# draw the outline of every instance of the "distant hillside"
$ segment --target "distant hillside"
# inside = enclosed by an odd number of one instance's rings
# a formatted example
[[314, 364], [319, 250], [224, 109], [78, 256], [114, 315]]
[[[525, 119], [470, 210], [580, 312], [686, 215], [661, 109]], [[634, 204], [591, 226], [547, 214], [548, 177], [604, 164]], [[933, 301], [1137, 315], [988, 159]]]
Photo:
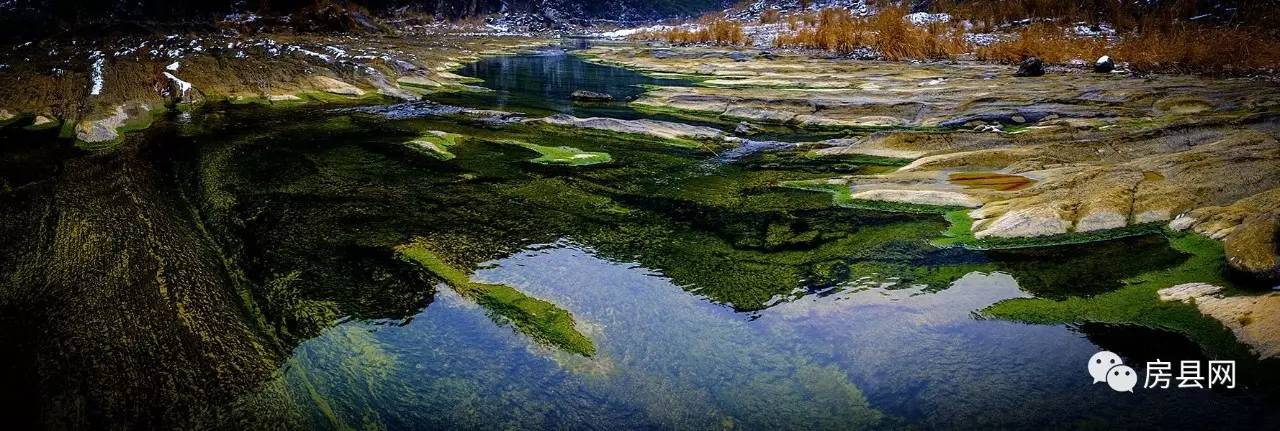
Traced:
[[318, 11], [345, 10], [378, 16], [409, 13], [449, 20], [508, 14], [532, 16], [545, 23], [590, 20], [633, 22], [694, 16], [731, 6], [732, 0], [350, 0], [230, 0], [189, 2], [166, 0], [0, 0], [0, 36], [44, 33], [59, 30], [144, 21], [154, 25], [188, 25], [214, 22], [230, 14], [251, 14], [265, 16], [306, 15]]

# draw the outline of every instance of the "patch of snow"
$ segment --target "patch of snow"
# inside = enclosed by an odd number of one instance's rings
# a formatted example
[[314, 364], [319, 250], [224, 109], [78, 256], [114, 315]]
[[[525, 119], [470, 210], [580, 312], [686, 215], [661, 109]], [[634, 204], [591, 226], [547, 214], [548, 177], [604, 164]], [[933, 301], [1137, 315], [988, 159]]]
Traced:
[[977, 46], [988, 46], [998, 42], [1002, 39], [1000, 35], [993, 33], [970, 33], [964, 35], [965, 40]]
[[164, 72], [163, 75], [175, 82], [178, 86], [182, 97], [185, 98], [188, 91], [192, 88], [192, 84], [189, 83], [178, 78], [172, 74], [168, 72]]
[[91, 74], [92, 85], [90, 94], [94, 96], [100, 95], [104, 85], [103, 69], [105, 65], [105, 59], [100, 51], [94, 51], [90, 56], [90, 58], [93, 62], [91, 68], [92, 69]]
[[176, 71], [180, 68], [180, 63], [176, 61], [166, 66], [166, 70], [172, 71]]
[[243, 24], [255, 22], [259, 18], [257, 15], [250, 13], [233, 13], [226, 15], [223, 19], [223, 21], [233, 23]]
[[126, 56], [130, 55], [146, 46], [148, 42], [144, 41], [136, 47], [125, 48], [118, 51], [114, 53], [114, 56], [119, 57]]
[[1106, 24], [1091, 26], [1084, 23], [1077, 23], [1071, 28], [1071, 32], [1078, 36], [1085, 37], [1106, 37], [1108, 38], [1116, 36], [1116, 30], [1112, 27]]
[[600, 38], [614, 39], [625, 38], [639, 33], [648, 32], [652, 32], [668, 30], [673, 27], [661, 25], [638, 28], [630, 28], [598, 33], [591, 35]]
[[316, 57], [327, 63], [332, 62], [333, 58], [328, 55], [319, 53], [295, 46], [289, 46], [286, 49], [291, 52], [295, 51], [307, 55]]
[[938, 13], [916, 12], [904, 16], [905, 19], [917, 26], [922, 26], [934, 23], [945, 23], [951, 21], [951, 15], [944, 13]]

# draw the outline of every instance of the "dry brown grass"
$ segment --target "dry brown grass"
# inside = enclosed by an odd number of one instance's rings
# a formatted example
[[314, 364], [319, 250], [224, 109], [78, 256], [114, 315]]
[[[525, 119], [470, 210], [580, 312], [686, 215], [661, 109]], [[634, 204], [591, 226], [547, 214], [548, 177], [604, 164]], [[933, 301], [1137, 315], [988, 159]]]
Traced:
[[[878, 14], [870, 17], [857, 17], [843, 9], [826, 9], [816, 13], [792, 14], [787, 17], [789, 31], [779, 35], [775, 42], [777, 47], [816, 49], [847, 53], [863, 48], [872, 49], [888, 60], [933, 59], [953, 58], [972, 51], [979, 60], [1013, 63], [1031, 56], [1039, 57], [1049, 63], [1065, 64], [1077, 59], [1090, 62], [1105, 54], [1140, 71], [1219, 74], [1273, 73], [1280, 69], [1280, 35], [1264, 27], [1242, 25], [1234, 26], [1213, 26], [1188, 22], [1183, 16], [1194, 11], [1187, 1], [1178, 0], [1155, 9], [1137, 9], [1131, 4], [1109, 0], [1070, 2], [1054, 0], [939, 1], [934, 9], [954, 14], [952, 23], [934, 23], [920, 28], [903, 19], [908, 10], [900, 4], [883, 6]], [[978, 23], [975, 28], [993, 27], [1026, 18], [1037, 18], [1036, 23], [1022, 28], [1006, 39], [984, 47], [978, 47], [966, 41], [964, 29], [958, 22], [966, 19]], [[1114, 38], [1076, 35], [1070, 30], [1077, 22], [1106, 23], [1119, 30]]]
[[797, 28], [790, 34], [779, 35], [775, 42], [775, 46], [827, 50], [845, 53], [852, 52], [860, 48], [871, 48], [887, 59], [893, 60], [950, 58], [973, 50], [964, 39], [964, 33], [962, 27], [940, 23], [935, 23], [923, 28], [915, 26], [903, 18], [909, 10], [901, 6], [887, 6], [876, 15], [869, 17], [855, 17], [846, 9], [830, 8], [820, 11], [812, 21], [805, 19], [806, 24]]
[[1062, 26], [1050, 24], [1034, 24], [1018, 32], [1011, 39], [980, 48], [976, 52], [979, 60], [1013, 63], [1034, 55], [1049, 63], [1066, 63], [1074, 59], [1096, 59], [1107, 52], [1107, 42], [1104, 38], [1090, 37], [1079, 37], [1069, 34]]
[[642, 32], [632, 36], [633, 39], [644, 40], [660, 40], [679, 45], [700, 44], [727, 45], [746, 45], [751, 41], [744, 32], [742, 24], [738, 22], [721, 18], [705, 19], [705, 23], [694, 27], [679, 27], [663, 30]]
[[1030, 56], [1036, 56], [1050, 63], [1063, 64], [1075, 59], [1090, 61], [1107, 54], [1117, 61], [1126, 62], [1135, 70], [1150, 72], [1167, 72], [1235, 75], [1280, 70], [1280, 41], [1260, 30], [1212, 27], [1184, 24], [1165, 27], [1149, 26], [1147, 31], [1134, 30], [1120, 35], [1114, 40], [1096, 37], [1073, 36], [1062, 26], [1050, 24], [1035, 24], [1019, 32], [1011, 39], [980, 48], [976, 53], [979, 60], [1013, 63]]
[[1259, 29], [1215, 28], [1190, 25], [1180, 25], [1161, 30], [1142, 32], [1125, 36], [1114, 46], [1113, 57], [1127, 62], [1136, 69], [1146, 71], [1194, 72], [1231, 75], [1258, 72], [1274, 72], [1280, 68], [1280, 41]]
[[1191, 17], [1195, 10], [1195, 0], [1179, 0], [1163, 2], [1157, 6], [1143, 5], [1138, 2], [1110, 0], [936, 0], [931, 4], [934, 11], [945, 12], [959, 19], [968, 20], [976, 25], [977, 31], [988, 31], [996, 26], [1024, 19], [1046, 20], [1061, 23], [1083, 22], [1089, 24], [1107, 23], [1123, 30], [1136, 29], [1142, 22], [1171, 22], [1176, 19]]
[[773, 24], [779, 22], [781, 19], [781, 12], [775, 9], [770, 9], [761, 13], [759, 21], [762, 24]]

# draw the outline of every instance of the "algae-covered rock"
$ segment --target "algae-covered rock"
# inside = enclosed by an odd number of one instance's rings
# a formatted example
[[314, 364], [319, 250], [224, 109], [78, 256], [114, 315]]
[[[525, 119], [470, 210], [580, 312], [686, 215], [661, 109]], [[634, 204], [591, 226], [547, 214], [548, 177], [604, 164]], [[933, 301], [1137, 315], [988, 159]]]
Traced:
[[349, 83], [327, 76], [316, 76], [311, 79], [317, 90], [334, 94], [350, 96], [361, 96], [365, 94], [365, 91]]
[[725, 137], [724, 133], [717, 129], [680, 123], [646, 119], [630, 120], [597, 117], [581, 118], [563, 114], [557, 114], [545, 118], [529, 120], [559, 126], [601, 130], [613, 132], [653, 136], [670, 140], [705, 139], [719, 139]]
[[129, 119], [129, 115], [125, 110], [124, 106], [122, 105], [117, 107], [115, 112], [108, 117], [96, 120], [88, 120], [80, 122], [76, 128], [76, 136], [79, 140], [90, 143], [108, 142], [120, 138], [117, 129], [123, 126], [125, 121]]
[[448, 148], [458, 144], [461, 138], [460, 135], [439, 131], [432, 130], [424, 133], [419, 137], [409, 141], [405, 144], [411, 147], [441, 160], [450, 160], [456, 157]]
[[434, 252], [426, 240], [417, 239], [412, 242], [395, 248], [397, 253], [403, 260], [414, 263], [441, 278], [463, 296], [473, 299], [483, 306], [508, 319], [521, 331], [536, 339], [584, 356], [592, 356], [596, 351], [592, 340], [578, 331], [571, 314], [549, 302], [528, 296], [512, 287], [504, 285], [472, 282], [469, 274], [453, 265]]
[[55, 126], [58, 124], [57, 120], [43, 115], [37, 115], [30, 126], [34, 128], [45, 128]]
[[1229, 205], [1205, 207], [1197, 209], [1176, 219], [1171, 228], [1191, 229], [1204, 235], [1223, 240], [1228, 263], [1235, 269], [1258, 279], [1272, 281], [1280, 280], [1280, 261], [1277, 236], [1280, 232], [1280, 188], [1274, 188], [1233, 202]]
[[[1068, 232], [1072, 222], [1065, 219], [1057, 209], [1044, 206], [1021, 208], [1008, 211], [989, 221], [981, 222], [981, 228], [975, 227], [974, 234], [978, 239], [993, 238], [1030, 238], [1064, 234]], [[970, 214], [987, 215], [980, 210]], [[973, 217], [980, 220], [984, 218], [976, 215]]]
[[1157, 293], [1162, 301], [1179, 301], [1194, 304], [1200, 312], [1217, 320], [1232, 331], [1239, 341], [1247, 345], [1262, 359], [1280, 357], [1280, 294], [1274, 293], [1255, 295], [1222, 295], [1223, 287], [1202, 283], [1186, 283], [1162, 289]]
[[1231, 233], [1226, 236], [1223, 241], [1228, 263], [1235, 269], [1265, 280], [1280, 280], [1280, 258], [1277, 254], [1280, 250], [1277, 246], [1280, 233], [1280, 215], [1273, 213], [1250, 215]]
[[921, 205], [974, 208], [980, 205], [979, 201], [973, 197], [964, 193], [948, 191], [924, 190], [879, 189], [860, 191], [855, 190], [851, 195], [853, 199]]
[[609, 94], [585, 90], [577, 90], [571, 93], [571, 97], [573, 100], [585, 102], [608, 102], [614, 100], [613, 96]]
[[154, 108], [150, 103], [133, 101], [115, 107], [109, 115], [101, 118], [85, 120], [78, 123], [75, 128], [76, 138], [90, 148], [98, 149], [108, 147], [113, 143], [119, 142], [123, 132], [145, 129], [155, 120], [158, 114], [163, 112], [164, 108]]
[[424, 76], [412, 75], [397, 77], [397, 82], [403, 85], [425, 89], [435, 89], [443, 86], [443, 84], [439, 82]]

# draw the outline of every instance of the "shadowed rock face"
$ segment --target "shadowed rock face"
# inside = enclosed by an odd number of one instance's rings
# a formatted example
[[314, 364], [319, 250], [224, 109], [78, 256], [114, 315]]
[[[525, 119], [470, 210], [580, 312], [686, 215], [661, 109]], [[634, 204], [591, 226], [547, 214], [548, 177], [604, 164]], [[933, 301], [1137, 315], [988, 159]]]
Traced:
[[[603, 61], [624, 64], [658, 74], [697, 74], [704, 86], [689, 88], [660, 87], [635, 102], [639, 108], [710, 118], [799, 127], [864, 127], [874, 132], [861, 137], [812, 143], [821, 155], [860, 154], [915, 159], [894, 173], [840, 178], [859, 199], [972, 207], [973, 233], [978, 238], [1029, 238], [1103, 232], [1146, 224], [1164, 224], [1184, 216], [1170, 227], [1190, 229], [1225, 241], [1231, 267], [1265, 279], [1276, 279], [1277, 190], [1280, 186], [1280, 85], [1244, 79], [1205, 79], [1189, 76], [1155, 76], [1143, 79], [1088, 73], [1054, 73], [1034, 79], [1014, 78], [1007, 67], [972, 64], [937, 66], [782, 57], [772, 60], [737, 61], [725, 51], [663, 47], [661, 59], [642, 46], [608, 45], [591, 48], [590, 53]], [[1025, 177], [1035, 183], [1015, 188], [970, 187], [948, 180], [956, 172], [984, 172]]]
[[236, 391], [251, 388], [274, 371], [283, 351], [270, 331], [258, 326], [259, 318], [231, 286], [237, 286], [215, 244], [203, 232], [188, 203], [172, 189], [172, 177], [133, 150], [71, 161], [55, 179], [0, 197], [4, 222], [0, 226], [6, 266], [0, 269], [6, 282], [0, 285], [0, 309], [7, 318], [2, 340], [24, 348], [13, 350], [12, 365], [0, 369], [18, 385], [5, 393], [41, 394], [34, 398], [15, 401], [30, 408], [12, 411], [19, 420], [54, 428], [97, 428], [127, 424], [147, 428], [169, 428], [208, 419], [219, 412], [210, 410], [210, 401], [228, 401]]

